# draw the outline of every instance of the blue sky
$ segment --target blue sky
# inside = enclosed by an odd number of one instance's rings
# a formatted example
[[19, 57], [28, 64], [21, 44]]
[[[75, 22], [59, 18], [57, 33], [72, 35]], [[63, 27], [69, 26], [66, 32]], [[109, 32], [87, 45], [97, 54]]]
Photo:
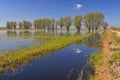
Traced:
[[98, 11], [104, 13], [105, 17], [105, 19], [110, 25], [111, 26], [120, 26], [120, 9], [120, 0], [0, 0], [0, 26], [6, 26], [6, 22], [9, 21], [16, 21], [18, 22], [22, 20], [27, 20], [32, 21], [36, 19], [42, 18], [46, 18], [46, 17], [50, 18], [52, 17], [56, 19], [59, 19], [57, 18], [62, 17], [69, 16], [73, 18], [75, 15], [80, 14], [84, 15], [85, 14], [89, 12], [94, 12]]

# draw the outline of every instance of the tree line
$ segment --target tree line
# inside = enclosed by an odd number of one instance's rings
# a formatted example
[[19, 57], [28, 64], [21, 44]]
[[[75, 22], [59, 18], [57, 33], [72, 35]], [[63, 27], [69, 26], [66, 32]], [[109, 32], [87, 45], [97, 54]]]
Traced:
[[58, 26], [61, 30], [62, 32], [62, 28], [65, 27], [67, 32], [69, 32], [69, 30], [72, 24], [77, 30], [77, 32], [80, 32], [80, 30], [83, 24], [86, 28], [87, 28], [89, 32], [92, 31], [97, 31], [98, 28], [102, 26], [105, 30], [108, 26], [108, 23], [104, 21], [104, 14], [99, 12], [95, 12], [93, 13], [88, 13], [83, 16], [81, 15], [76, 15], [72, 20], [72, 18], [68, 16], [64, 17], [61, 17], [57, 20], [56, 20], [53, 18], [49, 18], [37, 19], [32, 22], [34, 23], [32, 23], [29, 21], [25, 21], [25, 20], [21, 22], [18, 23], [18, 24], [15, 22], [7, 22], [6, 25], [8, 29], [16, 29], [17, 24], [18, 25], [20, 29], [28, 29], [32, 28], [33, 25], [34, 27], [34, 29], [37, 30], [39, 29], [45, 31], [45, 30], [52, 31], [57, 30]]

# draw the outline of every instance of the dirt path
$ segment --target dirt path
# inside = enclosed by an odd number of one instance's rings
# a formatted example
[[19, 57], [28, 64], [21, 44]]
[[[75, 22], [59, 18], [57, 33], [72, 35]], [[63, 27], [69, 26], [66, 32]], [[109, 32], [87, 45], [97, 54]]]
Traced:
[[98, 67], [100, 68], [97, 68], [97, 71], [96, 69], [99, 80], [113, 80], [112, 74], [110, 72], [109, 64], [110, 56], [109, 47], [108, 49], [109, 45], [110, 37], [110, 32], [107, 32], [107, 35], [103, 41], [102, 44], [103, 47], [102, 52], [100, 58], [101, 56], [101, 61], [104, 63]]

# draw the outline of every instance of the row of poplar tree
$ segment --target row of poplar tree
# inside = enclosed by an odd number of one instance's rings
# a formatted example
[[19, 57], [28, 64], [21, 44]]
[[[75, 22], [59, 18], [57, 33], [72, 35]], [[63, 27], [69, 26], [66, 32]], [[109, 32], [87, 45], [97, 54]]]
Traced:
[[16, 28], [18, 25], [21, 30], [24, 29], [28, 29], [32, 28], [33, 25], [34, 27], [35, 30], [41, 29], [39, 30], [43, 30], [46, 31], [44, 30], [52, 31], [57, 30], [58, 27], [60, 27], [62, 31], [63, 26], [64, 27], [65, 27], [67, 31], [68, 32], [69, 32], [70, 26], [73, 25], [77, 30], [77, 32], [80, 32], [80, 29], [82, 26], [83, 25], [87, 28], [90, 33], [91, 29], [93, 31], [95, 31], [100, 27], [102, 26], [105, 30], [108, 26], [108, 23], [104, 21], [104, 14], [103, 14], [99, 12], [94, 12], [96, 13], [88, 13], [83, 16], [81, 15], [76, 15], [72, 20], [71, 17], [67, 16], [68, 17], [62, 17], [58, 19], [60, 20], [56, 20], [53, 18], [46, 18], [34, 20], [32, 24], [30, 21], [25, 21], [25, 20], [21, 22], [18, 23], [18, 24], [15, 22], [7, 22], [6, 25], [8, 29], [16, 29]]

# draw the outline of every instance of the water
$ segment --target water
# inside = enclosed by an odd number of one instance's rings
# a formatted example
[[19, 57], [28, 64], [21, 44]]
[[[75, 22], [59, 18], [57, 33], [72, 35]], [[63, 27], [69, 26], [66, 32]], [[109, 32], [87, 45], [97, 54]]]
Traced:
[[[46, 34], [47, 35], [51, 38], [53, 38], [60, 35], [64, 35], [66, 32], [66, 30], [63, 30], [62, 32], [58, 30], [57, 32], [51, 33], [52, 32], [47, 33], [47, 30], [45, 33], [43, 32], [39, 32], [41, 31], [35, 32], [34, 30], [26, 31], [20, 31], [18, 30], [14, 31], [16, 30], [7, 31], [3, 30], [5, 31], [0, 31], [0, 55], [4, 53], [6, 53], [11, 50], [21, 49], [24, 48], [28, 48], [32, 46], [42, 45], [43, 44], [50, 39], [44, 39], [39, 37], [44, 36], [46, 36], [43, 34]], [[72, 30], [70, 31], [71, 33], [69, 34], [74, 35], [75, 31], [76, 30]], [[84, 32], [86, 31], [81, 31], [82, 34], [86, 33]]]
[[[9, 72], [5, 74], [1, 74], [0, 79], [1, 80], [77, 80], [79, 73], [83, 70], [81, 69], [85, 69], [85, 67], [88, 62], [89, 59], [91, 54], [95, 51], [99, 51], [101, 49], [99, 45], [100, 35], [101, 34], [97, 34], [91, 37], [75, 43], [70, 45], [65, 48], [51, 54], [47, 56], [45, 56], [36, 60], [35, 60], [24, 67], [17, 69], [17, 71], [15, 72]], [[86, 74], [91, 71], [87, 66], [86, 69], [87, 69]]]

